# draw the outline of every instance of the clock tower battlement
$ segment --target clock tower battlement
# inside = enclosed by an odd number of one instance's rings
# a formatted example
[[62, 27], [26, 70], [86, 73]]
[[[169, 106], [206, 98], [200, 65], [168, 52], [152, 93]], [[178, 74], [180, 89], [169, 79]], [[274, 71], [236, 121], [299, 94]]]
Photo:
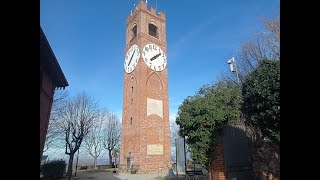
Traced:
[[156, 14], [156, 9], [151, 7], [149, 11], [147, 3], [140, 1], [139, 5], [135, 7], [131, 14], [127, 17], [126, 30], [125, 58], [124, 63], [124, 88], [122, 118], [122, 134], [120, 154], [120, 168], [128, 171], [132, 168], [139, 173], [157, 173], [161, 167], [163, 175], [167, 173], [167, 169], [171, 164], [170, 130], [169, 115], [168, 92], [168, 70], [166, 54], [167, 53], [166, 42], [166, 17], [164, 13]]
[[143, 42], [137, 42], [145, 39], [147, 42], [152, 42], [159, 45], [166, 53], [166, 15], [162, 12], [156, 13], [156, 9], [152, 7], [148, 11], [148, 4], [142, 1], [140, 1], [139, 5], [132, 10], [132, 14], [127, 17], [126, 24], [127, 28], [126, 33], [126, 51], [132, 44], [139, 43], [144, 46]]

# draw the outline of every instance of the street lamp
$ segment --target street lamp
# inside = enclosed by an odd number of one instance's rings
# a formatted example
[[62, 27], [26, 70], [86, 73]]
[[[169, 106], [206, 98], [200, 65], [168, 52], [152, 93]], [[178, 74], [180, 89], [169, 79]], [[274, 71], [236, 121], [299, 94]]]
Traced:
[[227, 62], [230, 66], [231, 73], [232, 72], [236, 72], [237, 78], [237, 82], [240, 83], [239, 76], [236, 63], [235, 58], [236, 57], [232, 57], [232, 58], [227, 61]]

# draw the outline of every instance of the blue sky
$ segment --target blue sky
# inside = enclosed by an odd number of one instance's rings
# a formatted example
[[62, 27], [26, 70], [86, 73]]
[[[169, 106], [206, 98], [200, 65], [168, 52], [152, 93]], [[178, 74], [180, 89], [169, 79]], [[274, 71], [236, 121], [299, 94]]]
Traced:
[[[179, 106], [187, 96], [192, 96], [202, 85], [216, 81], [219, 73], [229, 68], [226, 62], [234, 54], [240, 50], [240, 42], [250, 39], [253, 31], [261, 29], [261, 18], [279, 16], [280, 8], [280, 0], [220, 0], [200, 0], [196, 1], [186, 0], [148, 0], [148, 6], [157, 7], [157, 12], [164, 12], [166, 16], [168, 75], [169, 100], [170, 118], [173, 120]], [[122, 104], [124, 76], [124, 69], [123, 64], [125, 56], [125, 44], [126, 18], [133, 9], [133, 5], [138, 3], [138, 0], [119, 0], [115, 1], [105, 0], [97, 0], [93, 1], [85, 0], [40, 0], [40, 24], [70, 85], [67, 89], [71, 95], [84, 91], [99, 101], [100, 105], [116, 113], [121, 117], [122, 113]]]

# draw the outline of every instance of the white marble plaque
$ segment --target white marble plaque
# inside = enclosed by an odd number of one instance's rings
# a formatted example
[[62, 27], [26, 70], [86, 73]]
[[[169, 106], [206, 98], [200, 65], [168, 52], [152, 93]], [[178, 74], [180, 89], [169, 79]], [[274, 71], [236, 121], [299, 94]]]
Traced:
[[147, 145], [147, 155], [163, 155], [163, 145], [161, 144], [151, 144]]
[[149, 98], [147, 98], [147, 116], [154, 114], [160, 116], [162, 119], [163, 117], [163, 104], [162, 100], [158, 100]]

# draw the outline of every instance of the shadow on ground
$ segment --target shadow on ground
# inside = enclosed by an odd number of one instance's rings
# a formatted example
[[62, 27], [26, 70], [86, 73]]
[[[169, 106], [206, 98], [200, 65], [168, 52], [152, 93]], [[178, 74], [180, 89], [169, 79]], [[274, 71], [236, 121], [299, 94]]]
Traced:
[[[78, 176], [74, 177], [74, 173], [71, 179], [74, 180], [109, 180], [124, 180], [118, 177], [116, 177], [120, 175], [117, 173], [113, 173], [113, 169], [99, 169], [97, 170], [81, 170], [77, 171], [77, 175]], [[62, 180], [67, 180], [68, 178], [66, 177]], [[128, 178], [127, 180], [129, 180]]]
[[[100, 170], [81, 170], [77, 172], [77, 177], [72, 176], [72, 180], [176, 180], [174, 179], [181, 180], [185, 180], [185, 176], [183, 175], [179, 175], [179, 177], [173, 176], [165, 176], [159, 177], [158, 173], [152, 174], [140, 174], [120, 173], [113, 173], [113, 169], [107, 169], [103, 170], [99, 169]], [[62, 180], [66, 180], [69, 178], [63, 178], [65, 179], [60, 179]]]

